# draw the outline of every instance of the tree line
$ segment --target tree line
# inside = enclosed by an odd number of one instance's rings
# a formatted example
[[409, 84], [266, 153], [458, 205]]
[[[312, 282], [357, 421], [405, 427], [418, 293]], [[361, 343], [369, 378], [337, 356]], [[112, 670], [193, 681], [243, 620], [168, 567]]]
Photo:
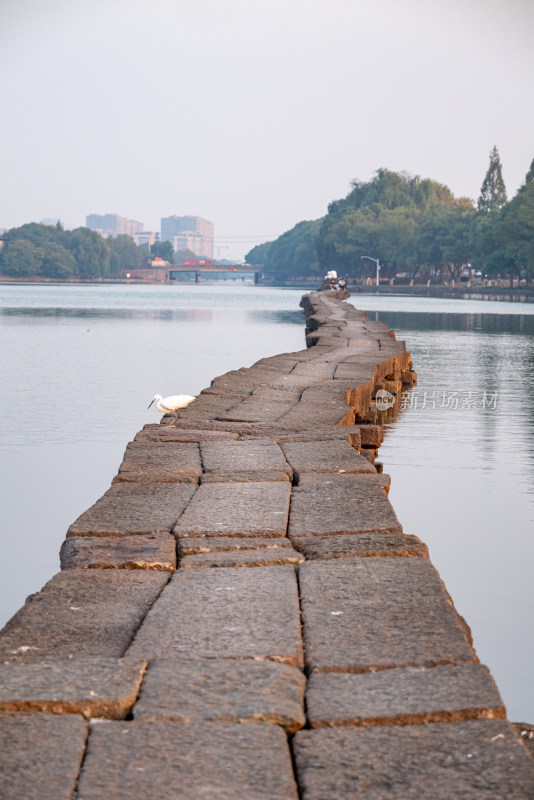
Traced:
[[147, 246], [138, 246], [130, 236], [122, 235], [109, 239], [83, 226], [71, 231], [64, 230], [60, 222], [55, 226], [33, 223], [28, 223], [2, 234], [3, 246], [0, 253], [0, 274], [16, 277], [43, 277], [66, 280], [71, 279], [98, 279], [119, 277], [122, 271], [132, 271], [146, 263], [151, 258], [159, 257], [172, 263], [181, 263], [184, 258], [196, 257], [189, 249], [175, 253], [170, 242], [155, 242], [150, 249], [150, 255]]
[[534, 279], [534, 160], [518, 193], [508, 202], [498, 150], [495, 146], [490, 153], [490, 162], [476, 206], [469, 198], [456, 198], [448, 187], [435, 181], [381, 168], [369, 182], [354, 181], [346, 198], [329, 203], [327, 215], [318, 220], [301, 222], [274, 241], [255, 246], [246, 256], [247, 263], [263, 264], [266, 275], [275, 281], [323, 275], [332, 268], [342, 275], [357, 279], [372, 276], [376, 266], [363, 255], [380, 259], [382, 277], [390, 278], [401, 273], [412, 279], [459, 280], [467, 265], [491, 277]]

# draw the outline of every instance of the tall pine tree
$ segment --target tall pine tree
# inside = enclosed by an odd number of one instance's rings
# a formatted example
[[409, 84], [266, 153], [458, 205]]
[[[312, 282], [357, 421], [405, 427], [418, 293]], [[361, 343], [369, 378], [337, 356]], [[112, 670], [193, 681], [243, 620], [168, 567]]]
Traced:
[[502, 168], [498, 151], [495, 145], [490, 153], [490, 164], [481, 188], [481, 193], [478, 202], [478, 210], [483, 213], [488, 213], [496, 209], [500, 209], [507, 201], [506, 189], [502, 175]]

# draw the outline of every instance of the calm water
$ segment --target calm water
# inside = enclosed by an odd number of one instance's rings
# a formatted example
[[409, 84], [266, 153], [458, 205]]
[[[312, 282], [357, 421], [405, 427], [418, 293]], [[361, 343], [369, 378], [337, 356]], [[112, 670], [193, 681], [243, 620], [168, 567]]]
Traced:
[[[0, 334], [2, 361], [0, 395], [1, 560], [0, 625], [58, 569], [58, 550], [70, 522], [106, 490], [120, 462], [125, 445], [145, 422], [160, 420], [157, 412], [145, 410], [153, 394], [197, 393], [217, 375], [252, 363], [261, 357], [304, 347], [304, 323], [298, 307], [301, 291], [245, 286], [140, 287], [136, 286], [0, 286]], [[472, 630], [479, 657], [494, 672], [512, 720], [534, 721], [534, 694], [532, 690], [534, 583], [532, 579], [534, 496], [534, 305], [363, 295], [351, 298], [354, 304], [387, 321], [407, 343], [419, 375], [419, 385], [402, 399], [403, 408], [389, 427], [380, 456], [392, 478], [391, 499], [406, 532], [418, 535], [429, 545], [431, 558]]]

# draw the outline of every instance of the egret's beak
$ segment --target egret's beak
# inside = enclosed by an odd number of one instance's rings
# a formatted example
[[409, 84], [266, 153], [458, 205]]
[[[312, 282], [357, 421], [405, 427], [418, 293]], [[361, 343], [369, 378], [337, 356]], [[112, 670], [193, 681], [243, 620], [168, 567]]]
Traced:
[[156, 398], [154, 398], [149, 405], [147, 410], [149, 409], [154, 402]]

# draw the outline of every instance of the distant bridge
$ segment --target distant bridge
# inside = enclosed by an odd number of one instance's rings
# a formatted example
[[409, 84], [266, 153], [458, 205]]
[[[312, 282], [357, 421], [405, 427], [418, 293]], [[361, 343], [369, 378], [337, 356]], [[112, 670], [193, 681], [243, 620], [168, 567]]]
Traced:
[[228, 265], [177, 265], [167, 264], [163, 266], [154, 266], [138, 268], [127, 271], [123, 270], [120, 276], [129, 281], [136, 282], [167, 283], [171, 284], [179, 282], [189, 282], [200, 283], [203, 278], [209, 280], [243, 280], [253, 274], [255, 284], [261, 283], [262, 268], [258, 266]]

